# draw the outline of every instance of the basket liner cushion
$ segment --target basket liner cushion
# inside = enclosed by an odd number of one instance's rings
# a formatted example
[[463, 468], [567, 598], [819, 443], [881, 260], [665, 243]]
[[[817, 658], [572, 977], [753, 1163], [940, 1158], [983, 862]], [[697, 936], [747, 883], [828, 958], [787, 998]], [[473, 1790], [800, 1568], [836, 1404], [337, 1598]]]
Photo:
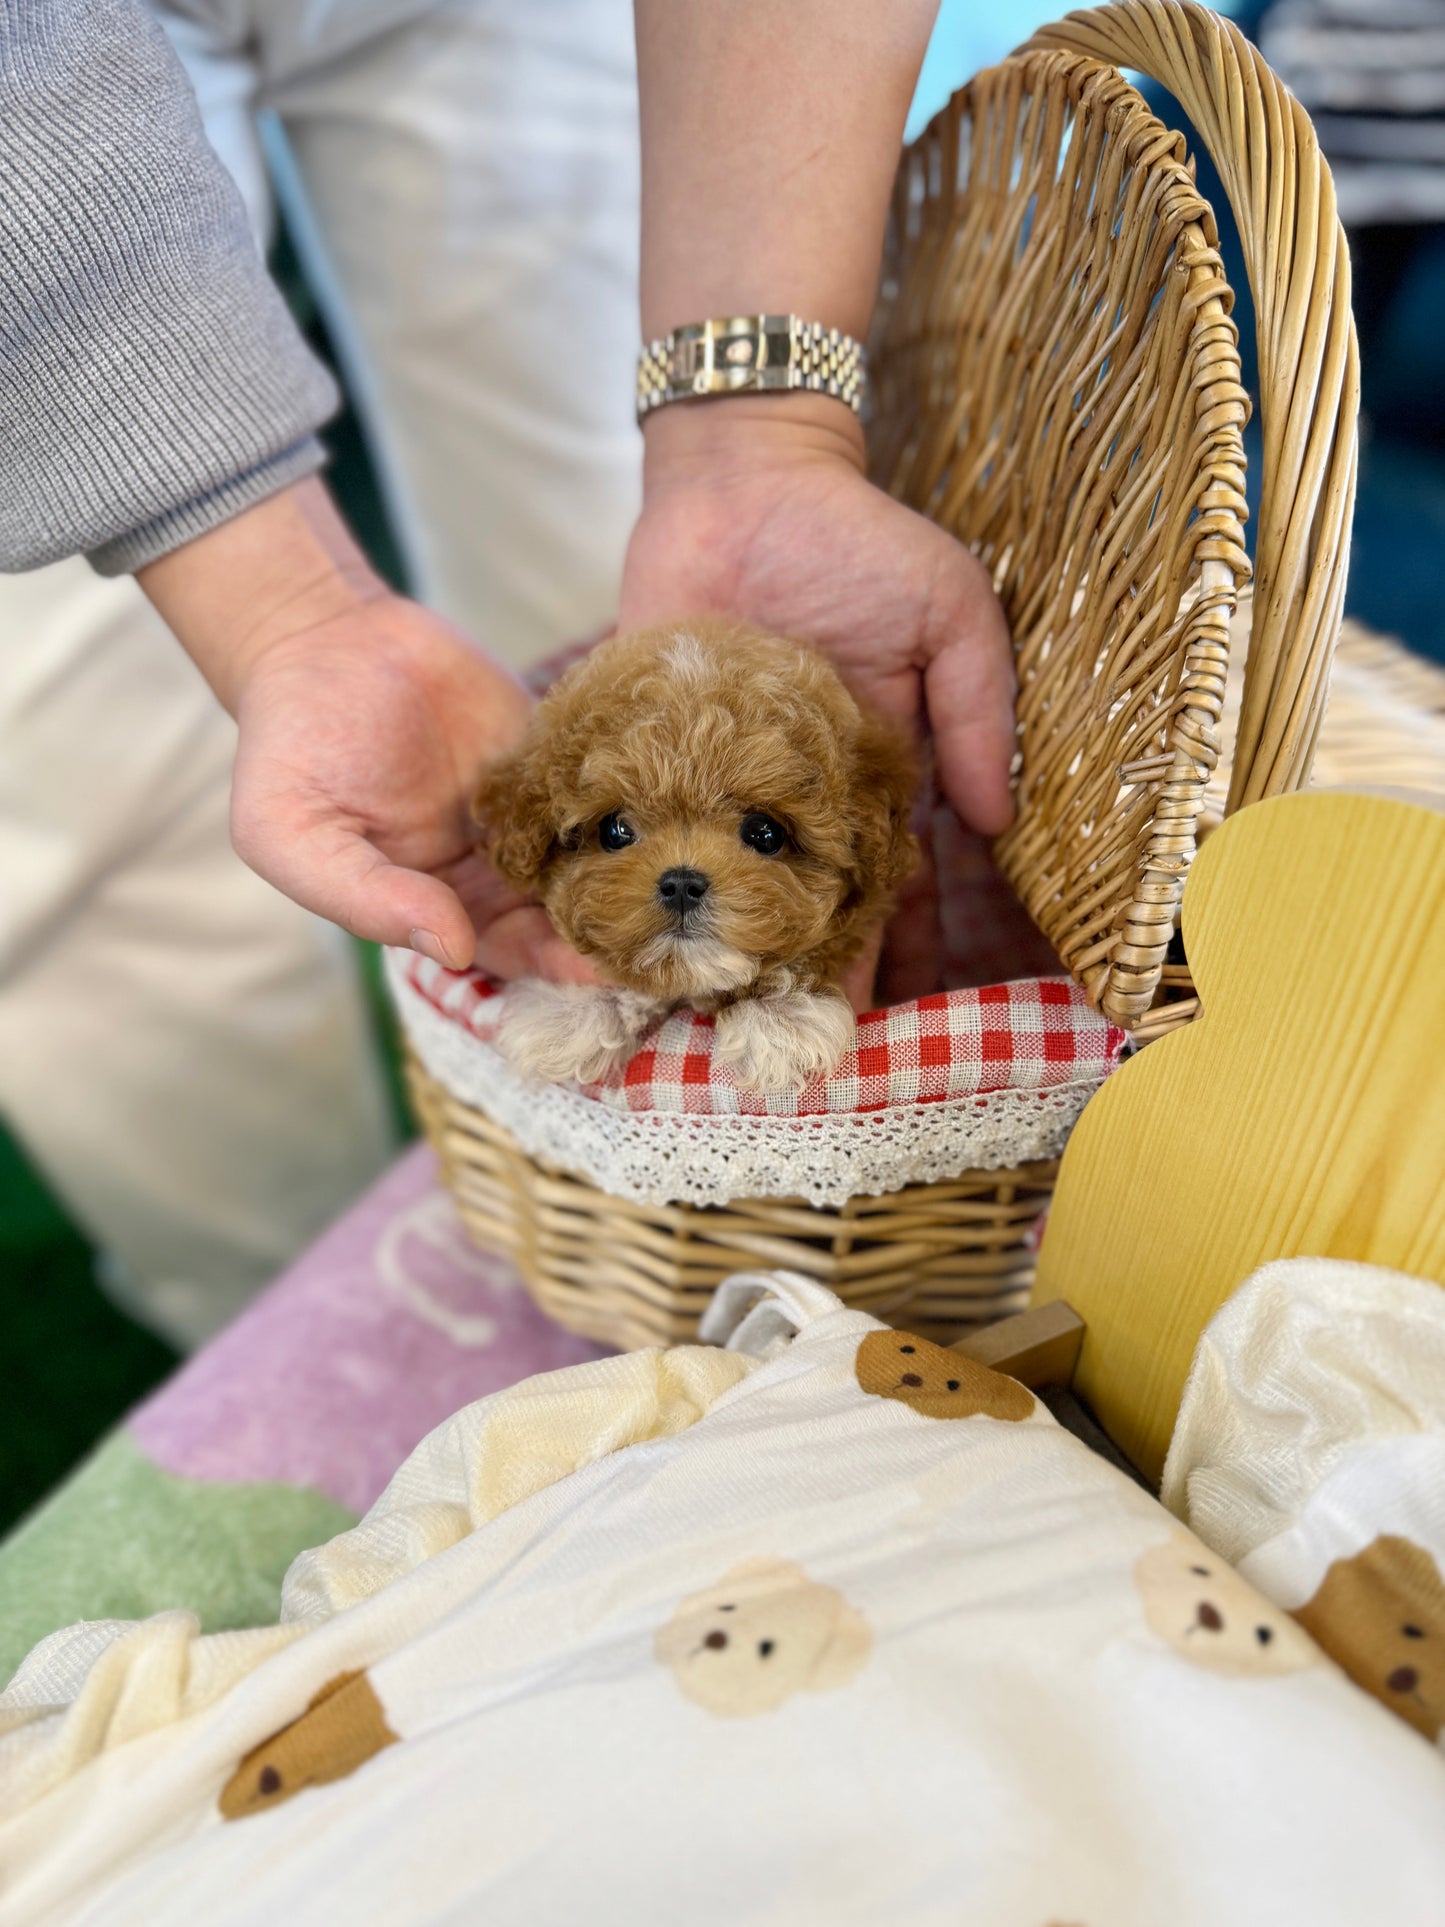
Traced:
[[456, 1097], [506, 1128], [528, 1153], [590, 1180], [604, 1191], [642, 1203], [722, 1204], [754, 1196], [796, 1197], [822, 1206], [1057, 1156], [1084, 1104], [1118, 1062], [1125, 1039], [1068, 979], [1036, 978], [925, 997], [859, 1018], [857, 1043], [834, 1075], [789, 1092], [741, 1091], [730, 1071], [713, 1061], [713, 1020], [684, 1008], [646, 1035], [631, 1061], [597, 1085], [537, 1085], [517, 1077], [495, 1046], [506, 990], [477, 971], [453, 973], [407, 951], [388, 955], [388, 978], [406, 1033], [427, 1071]]

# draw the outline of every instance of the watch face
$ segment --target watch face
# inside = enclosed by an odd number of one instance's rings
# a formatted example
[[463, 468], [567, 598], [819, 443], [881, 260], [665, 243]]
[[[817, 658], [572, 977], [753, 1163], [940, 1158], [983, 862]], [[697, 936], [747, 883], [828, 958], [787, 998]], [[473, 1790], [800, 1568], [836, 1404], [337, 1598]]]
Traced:
[[[667, 359], [668, 384], [674, 389], [705, 393], [720, 385], [728, 387], [747, 385], [753, 378], [756, 369], [768, 364], [766, 337], [756, 332], [687, 336], [674, 341]], [[788, 345], [782, 344], [785, 359]]]

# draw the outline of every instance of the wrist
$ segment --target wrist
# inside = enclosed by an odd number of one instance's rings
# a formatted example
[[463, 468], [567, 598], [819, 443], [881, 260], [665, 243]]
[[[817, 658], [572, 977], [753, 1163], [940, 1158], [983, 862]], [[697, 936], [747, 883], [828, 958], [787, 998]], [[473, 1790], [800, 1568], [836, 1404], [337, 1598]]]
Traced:
[[245, 686], [263, 658], [285, 643], [392, 594], [370, 568], [319, 478], [308, 477], [138, 570], [137, 582], [203, 673], [222, 705], [234, 714]]
[[740, 395], [676, 402], [652, 411], [644, 420], [644, 496], [650, 502], [679, 488], [723, 486], [821, 463], [846, 466], [861, 474], [866, 470], [866, 455], [862, 426], [850, 408], [835, 398], [806, 391], [772, 395]]

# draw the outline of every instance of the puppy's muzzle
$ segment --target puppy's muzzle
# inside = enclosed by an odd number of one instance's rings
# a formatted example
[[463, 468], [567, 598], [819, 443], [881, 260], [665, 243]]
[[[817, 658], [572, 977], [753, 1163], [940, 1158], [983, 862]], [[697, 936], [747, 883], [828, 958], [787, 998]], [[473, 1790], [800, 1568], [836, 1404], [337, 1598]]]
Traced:
[[656, 891], [659, 902], [684, 928], [695, 921], [710, 887], [710, 879], [703, 873], [693, 868], [677, 866], [664, 871], [658, 880]]

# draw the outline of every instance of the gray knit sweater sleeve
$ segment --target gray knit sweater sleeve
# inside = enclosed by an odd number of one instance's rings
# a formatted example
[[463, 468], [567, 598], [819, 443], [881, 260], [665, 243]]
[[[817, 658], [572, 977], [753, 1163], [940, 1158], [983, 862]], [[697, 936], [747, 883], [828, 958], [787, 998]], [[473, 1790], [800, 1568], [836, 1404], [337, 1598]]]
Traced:
[[0, 571], [20, 570], [83, 551], [103, 574], [131, 571], [317, 468], [324, 457], [314, 431], [336, 405], [333, 384], [302, 341], [255, 250], [238, 190], [206, 141], [188, 79], [159, 28], [134, 0], [0, 0]]

